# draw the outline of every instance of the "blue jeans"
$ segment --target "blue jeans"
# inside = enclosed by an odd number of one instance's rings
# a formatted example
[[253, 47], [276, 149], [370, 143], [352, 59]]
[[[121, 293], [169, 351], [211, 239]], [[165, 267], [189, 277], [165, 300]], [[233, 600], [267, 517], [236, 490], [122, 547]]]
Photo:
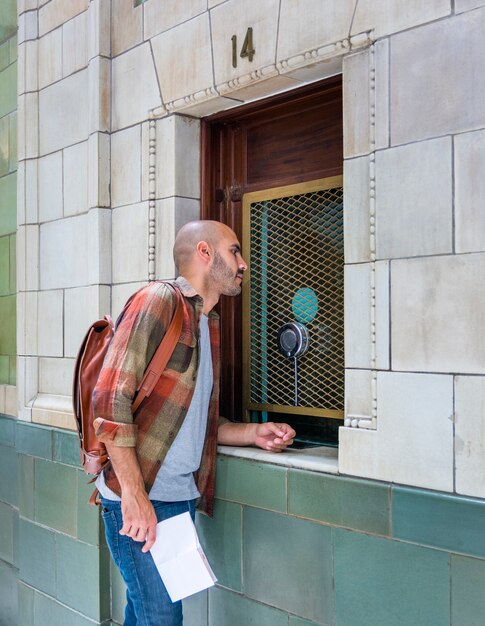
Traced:
[[[102, 512], [102, 517], [104, 521], [106, 538], [113, 560], [119, 569], [127, 587], [127, 605], [125, 611], [125, 618], [123, 626], [182, 626], [182, 601], [172, 603], [152, 558], [151, 554], [142, 552], [143, 542], [137, 542], [129, 537], [118, 534], [122, 524], [121, 503], [101, 498]], [[179, 514], [189, 511], [193, 520], [195, 516], [195, 499], [190, 501], [170, 502], [152, 501], [157, 517], [157, 521], [161, 521]]]

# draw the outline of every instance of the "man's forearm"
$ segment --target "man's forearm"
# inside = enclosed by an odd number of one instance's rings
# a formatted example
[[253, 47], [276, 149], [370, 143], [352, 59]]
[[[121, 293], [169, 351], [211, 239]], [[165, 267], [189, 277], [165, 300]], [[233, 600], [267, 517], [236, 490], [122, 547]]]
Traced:
[[115, 472], [121, 487], [122, 493], [123, 494], [140, 490], [145, 490], [143, 479], [136, 453], [135, 448], [131, 447], [122, 447], [106, 443], [106, 447]]
[[249, 423], [243, 423], [225, 422], [218, 427], [218, 443], [222, 445], [235, 446], [247, 446], [254, 445], [255, 441], [256, 430], [257, 424]]

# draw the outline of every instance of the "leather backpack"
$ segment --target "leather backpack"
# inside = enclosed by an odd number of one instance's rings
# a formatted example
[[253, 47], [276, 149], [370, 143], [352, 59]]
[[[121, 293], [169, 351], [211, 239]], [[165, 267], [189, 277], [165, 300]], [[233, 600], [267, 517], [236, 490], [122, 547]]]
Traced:
[[[137, 292], [130, 297], [114, 326], [111, 316], [107, 315], [91, 324], [81, 345], [75, 363], [73, 383], [73, 408], [79, 440], [81, 463], [86, 474], [98, 475], [109, 461], [105, 445], [97, 439], [93, 425], [94, 415], [92, 397], [104, 360], [116, 328], [135, 297]], [[176, 306], [170, 325], [146, 370], [137, 390], [133, 403], [133, 415], [145, 397], [149, 396], [163, 372], [180, 336], [183, 319], [183, 299], [179, 289], [169, 282], [163, 283], [171, 290], [175, 298]]]

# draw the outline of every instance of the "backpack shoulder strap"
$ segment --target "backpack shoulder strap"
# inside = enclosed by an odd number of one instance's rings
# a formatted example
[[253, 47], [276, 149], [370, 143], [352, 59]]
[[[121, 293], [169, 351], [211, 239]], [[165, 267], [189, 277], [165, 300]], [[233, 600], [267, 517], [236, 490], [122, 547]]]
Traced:
[[165, 284], [172, 292], [175, 298], [176, 306], [171, 322], [164, 336], [147, 368], [138, 388], [132, 407], [132, 411], [134, 415], [144, 398], [150, 395], [163, 372], [174, 350], [181, 333], [183, 318], [183, 299], [179, 289], [170, 283], [166, 282]]

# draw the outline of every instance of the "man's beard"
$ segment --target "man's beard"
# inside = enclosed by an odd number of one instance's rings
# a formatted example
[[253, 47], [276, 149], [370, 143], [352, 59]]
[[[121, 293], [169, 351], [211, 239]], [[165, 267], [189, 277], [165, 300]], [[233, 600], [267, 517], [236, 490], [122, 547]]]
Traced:
[[235, 274], [233, 272], [228, 266], [217, 251], [215, 251], [213, 263], [210, 270], [209, 277], [209, 281], [213, 284], [214, 282], [218, 284], [221, 294], [229, 296], [236, 296], [240, 294], [242, 286], [236, 283], [236, 278], [239, 273], [242, 277], [242, 271]]

